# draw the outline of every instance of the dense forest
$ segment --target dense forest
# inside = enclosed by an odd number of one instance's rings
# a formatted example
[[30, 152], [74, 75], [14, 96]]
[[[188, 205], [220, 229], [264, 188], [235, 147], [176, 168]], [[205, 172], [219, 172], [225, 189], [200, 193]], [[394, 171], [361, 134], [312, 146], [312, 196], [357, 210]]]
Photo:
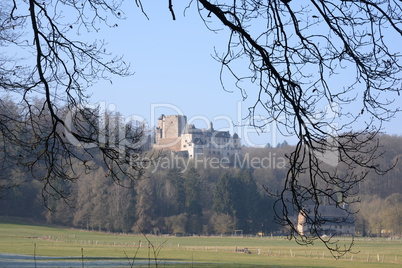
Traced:
[[[236, 232], [254, 235], [258, 233], [273, 234], [286, 232], [286, 226], [277, 225], [274, 220], [275, 193], [281, 192], [288, 167], [286, 156], [294, 150], [292, 146], [285, 142], [274, 147], [268, 145], [264, 148], [242, 147], [242, 156], [220, 162], [212, 158], [189, 159], [167, 152], [160, 154], [149, 162], [148, 172], [132, 185], [123, 181], [117, 183], [110, 178], [108, 170], [102, 166], [96, 156], [85, 166], [71, 162], [77, 179], [72, 183], [65, 183], [61, 180], [58, 189], [66, 198], [44, 200], [47, 196], [43, 189], [43, 183], [12, 159], [2, 159], [2, 168], [1, 181], [13, 181], [12, 187], [3, 187], [0, 200], [0, 216], [11, 217], [23, 217], [33, 221], [93, 230], [116, 232], [137, 232], [159, 234], [230, 234]], [[402, 235], [402, 137], [381, 134], [378, 142], [383, 153], [376, 161], [375, 165], [392, 169], [384, 175], [370, 173], [356, 187], [356, 192], [361, 201], [351, 209], [360, 212], [355, 215], [357, 235], [398, 236]], [[349, 172], [347, 166], [338, 165], [338, 172]], [[3, 143], [2, 148], [14, 150]], [[10, 100], [8, 105], [16, 105]], [[14, 155], [18, 156], [18, 150]]]
[[[177, 168], [155, 167], [132, 187], [126, 188], [116, 184], [107, 178], [107, 171], [101, 168], [88, 173], [81, 169], [81, 174], [75, 183], [64, 190], [71, 194], [67, 200], [60, 199], [47, 208], [43, 205], [41, 184], [35, 180], [30, 180], [24, 173], [14, 174], [23, 183], [17, 187], [11, 188], [0, 202], [0, 213], [4, 216], [14, 216], [31, 218], [37, 221], [86, 229], [119, 232], [140, 232], [158, 234], [223, 234], [232, 233], [236, 230], [242, 230], [243, 234], [270, 233], [284, 232], [283, 227], [275, 224], [273, 207], [275, 198], [266, 192], [280, 191], [286, 168], [267, 165], [268, 161], [280, 163], [282, 157], [293, 148], [287, 145], [275, 148], [253, 148], [243, 147], [243, 155], [263, 158], [269, 156], [265, 166], [249, 167], [222, 166], [218, 168], [205, 168], [190, 159], [186, 168]], [[360, 203], [355, 206], [360, 211], [356, 216], [356, 230], [363, 235], [400, 235], [402, 231], [402, 165], [399, 161], [396, 166], [385, 175], [369, 174], [365, 180], [359, 184]], [[381, 159], [386, 163], [390, 163], [401, 157], [402, 147], [402, 137], [382, 135], [381, 140], [385, 153]]]

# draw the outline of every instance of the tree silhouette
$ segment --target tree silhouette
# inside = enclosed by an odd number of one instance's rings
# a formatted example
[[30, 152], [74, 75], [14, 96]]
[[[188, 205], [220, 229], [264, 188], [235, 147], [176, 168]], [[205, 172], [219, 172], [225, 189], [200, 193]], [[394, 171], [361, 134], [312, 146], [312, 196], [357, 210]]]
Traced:
[[[396, 39], [400, 42], [402, 33], [401, 20], [402, 10], [399, 1], [285, 1], [281, 0], [265, 1], [217, 1], [197, 0], [200, 15], [208, 28], [218, 32], [222, 28], [230, 32], [225, 53], [215, 55], [221, 66], [221, 75], [223, 82], [227, 73], [234, 77], [236, 86], [245, 98], [255, 98], [254, 105], [249, 108], [249, 118], [254, 126], [264, 128], [267, 124], [274, 123], [282, 134], [297, 136], [296, 149], [288, 156], [289, 164], [285, 185], [279, 196], [276, 207], [277, 219], [281, 224], [290, 226], [294, 238], [301, 244], [311, 244], [317, 239], [321, 239], [337, 258], [351, 250], [352, 243], [343, 247], [329, 238], [324, 238], [319, 235], [325, 224], [338, 221], [329, 219], [319, 213], [319, 208], [324, 202], [350, 213], [348, 205], [358, 201], [355, 186], [371, 171], [382, 174], [392, 167], [379, 167], [375, 162], [381, 155], [376, 136], [381, 130], [382, 123], [392, 118], [399, 109], [393, 102], [395, 97], [399, 96], [401, 88], [401, 52], [395, 45]], [[300, 235], [291, 216], [301, 212], [307, 215], [307, 223], [310, 227], [311, 237]], [[347, 166], [349, 173], [341, 176], [337, 171], [338, 166]], [[354, 109], [347, 109], [352, 105], [359, 108], [358, 112]], [[359, 166], [359, 173], [353, 170]]]
[[[109, 75], [129, 76], [128, 66], [123, 60], [108, 53], [103, 41], [95, 41], [91, 43], [72, 37], [85, 32], [97, 31], [99, 27], [115, 27], [109, 24], [110, 14], [118, 19], [121, 15], [119, 4], [106, 1], [23, 1], [17, 0], [0, 3], [0, 44], [4, 50], [0, 57], [0, 89], [16, 103], [19, 109], [8, 111], [9, 103], [4, 98], [0, 102], [3, 109], [0, 118], [1, 138], [0, 149], [3, 159], [10, 159], [14, 162], [18, 162], [24, 172], [30, 172], [34, 178], [42, 183], [43, 187], [42, 195], [47, 204], [51, 199], [64, 198], [67, 202], [69, 193], [64, 191], [62, 185], [78, 179], [80, 175], [75, 172], [74, 165], [85, 166], [87, 171], [97, 167], [89, 161], [99, 156], [103, 160], [100, 164], [108, 170], [108, 176], [120, 185], [128, 177], [133, 181], [144, 173], [140, 155], [145, 135], [143, 126], [138, 122], [126, 120], [122, 122], [118, 114], [112, 115], [102, 108], [89, 105], [89, 98], [84, 90], [99, 79], [109, 79]], [[3, 176], [1, 180], [0, 191], [16, 185], [9, 177]], [[3, 164], [3, 169], [9, 168]]]
[[[402, 32], [401, 21], [402, 10], [399, 1], [343, 0], [339, 1], [315, 0], [308, 1], [260, 0], [222, 1], [190, 0], [188, 8], [195, 5], [206, 26], [217, 32], [222, 28], [230, 32], [225, 53], [217, 52], [216, 57], [221, 63], [222, 85], [227, 73], [234, 77], [236, 86], [244, 98], [254, 98], [255, 102], [248, 110], [252, 125], [263, 128], [273, 122], [281, 133], [297, 137], [297, 143], [293, 152], [288, 156], [289, 164], [285, 185], [278, 199], [277, 218], [282, 224], [290, 226], [293, 236], [299, 243], [308, 244], [320, 238], [337, 257], [351, 250], [348, 246], [342, 248], [331, 240], [317, 235], [328, 220], [317, 211], [324, 201], [349, 213], [346, 205], [357, 201], [355, 187], [371, 170], [382, 174], [388, 167], [381, 169], [374, 161], [381, 156], [376, 138], [384, 121], [389, 120], [399, 110], [392, 102], [401, 93], [401, 54], [396, 44], [400, 44]], [[0, 46], [10, 49], [18, 48], [18, 58], [5, 54], [0, 55], [0, 90], [15, 95], [24, 106], [15, 116], [4, 112], [0, 117], [2, 158], [7, 158], [10, 144], [17, 148], [20, 158], [10, 155], [43, 183], [44, 199], [68, 196], [57, 186], [78, 178], [70, 163], [77, 160], [89, 170], [88, 161], [94, 155], [104, 155], [102, 164], [108, 169], [111, 177], [119, 184], [126, 175], [134, 179], [143, 172], [139, 154], [143, 128], [134, 122], [110, 125], [110, 118], [98, 107], [88, 107], [85, 88], [99, 79], [108, 79], [110, 74], [124, 76], [129, 75], [128, 67], [121, 58], [110, 55], [101, 41], [90, 43], [71, 38], [73, 33], [97, 31], [101, 27], [116, 27], [114, 21], [122, 17], [121, 6], [124, 0], [111, 2], [105, 0], [59, 1], [14, 0], [0, 5]], [[307, 237], [299, 234], [291, 217], [300, 212], [313, 217], [307, 217], [313, 237]], [[169, 0], [167, 11], [177, 20], [173, 0]], [[337, 171], [337, 166], [346, 166], [350, 172], [341, 176]], [[147, 15], [141, 1], [136, 0], [135, 4]], [[11, 119], [19, 127], [8, 128]], [[44, 167], [45, 172], [37, 172], [38, 165]], [[362, 172], [353, 171], [355, 167], [364, 168]], [[4, 189], [13, 185], [4, 182]]]

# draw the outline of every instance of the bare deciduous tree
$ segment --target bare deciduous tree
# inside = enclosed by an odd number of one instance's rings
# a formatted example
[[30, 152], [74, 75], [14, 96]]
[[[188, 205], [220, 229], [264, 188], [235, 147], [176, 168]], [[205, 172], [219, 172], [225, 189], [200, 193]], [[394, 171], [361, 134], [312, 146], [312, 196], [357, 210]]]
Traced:
[[[282, 134], [296, 136], [298, 141], [293, 152], [288, 157], [290, 164], [284, 187], [276, 206], [277, 219], [283, 224], [291, 227], [292, 235], [299, 243], [309, 244], [318, 239], [322, 240], [335, 256], [339, 257], [351, 250], [351, 245], [340, 247], [336, 241], [320, 236], [325, 224], [343, 223], [344, 218], [330, 219], [318, 211], [325, 202], [351, 214], [346, 205], [356, 202], [356, 184], [363, 179], [370, 170], [381, 174], [390, 167], [377, 167], [375, 160], [381, 156], [375, 136], [381, 131], [381, 124], [395, 115], [399, 108], [393, 104], [393, 99], [401, 93], [401, 50], [395, 44], [400, 43], [402, 32], [402, 7], [399, 1], [285, 1], [281, 0], [265, 1], [215, 1], [197, 0], [200, 15], [211, 30], [218, 29], [215, 20], [230, 32], [226, 52], [215, 55], [222, 65], [222, 79], [227, 72], [235, 78], [235, 83], [245, 98], [254, 97], [256, 102], [248, 111], [253, 125], [262, 128], [267, 124], [275, 122]], [[300, 212], [305, 213], [312, 237], [301, 235], [292, 217]], [[337, 166], [348, 166], [347, 175], [338, 173]], [[351, 105], [360, 107], [359, 112], [349, 108]], [[266, 119], [260, 122], [261, 115]], [[358, 125], [363, 120], [364, 125]]]
[[[133, 181], [145, 172], [139, 156], [145, 135], [143, 126], [137, 122], [120, 122], [117, 115], [109, 115], [99, 107], [90, 106], [85, 89], [100, 79], [109, 79], [109, 75], [130, 76], [129, 67], [123, 60], [108, 53], [102, 40], [91, 41], [75, 38], [83, 33], [90, 34], [97, 31], [100, 27], [114, 27], [118, 24], [108, 25], [111, 21], [110, 14], [117, 20], [124, 14], [120, 9], [121, 1], [57, 1], [25, 1], [15, 0], [1, 4], [0, 21], [0, 45], [6, 50], [0, 57], [0, 90], [18, 103], [20, 109], [14, 111], [9, 115], [3, 99], [2, 103], [4, 108], [0, 118], [2, 134], [1, 149], [2, 159], [11, 159], [43, 184], [42, 194], [46, 202], [52, 199], [63, 198], [67, 201], [69, 193], [64, 191], [64, 184], [75, 181], [79, 176], [73, 166], [84, 165], [88, 171], [96, 166], [89, 164], [93, 158], [104, 159], [100, 165], [106, 167], [111, 178], [119, 184], [128, 177]], [[9, 182], [6, 176], [1, 181], [4, 189], [15, 184]], [[3, 165], [3, 169], [9, 168]]]

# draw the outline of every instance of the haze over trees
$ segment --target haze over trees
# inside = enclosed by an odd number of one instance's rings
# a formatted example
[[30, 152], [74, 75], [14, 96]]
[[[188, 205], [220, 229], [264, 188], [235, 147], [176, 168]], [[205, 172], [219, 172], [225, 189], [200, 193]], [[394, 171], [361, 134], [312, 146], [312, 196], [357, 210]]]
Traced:
[[[4, 192], [0, 204], [0, 217], [23, 217], [31, 221], [99, 231], [154, 234], [199, 235], [218, 235], [240, 233], [247, 235], [255, 235], [260, 232], [266, 235], [275, 234], [289, 234], [291, 230], [275, 222], [274, 204], [276, 200], [275, 193], [282, 191], [289, 164], [285, 156], [295, 150], [293, 145], [282, 145], [275, 147], [258, 148], [242, 147], [242, 157], [231, 164], [209, 166], [190, 159], [184, 159], [186, 164], [174, 166], [161, 164], [176, 159], [174, 155], [166, 154], [157, 159], [152, 167], [148, 169], [143, 179], [139, 180], [131, 187], [121, 187], [108, 178], [109, 172], [106, 166], [102, 166], [102, 155], [96, 155], [84, 166], [78, 161], [70, 162], [77, 178], [73, 183], [58, 184], [58, 189], [64, 193], [69, 193], [69, 199], [48, 200], [45, 207], [43, 200], [42, 182], [36, 180], [17, 163], [8, 162], [8, 172], [2, 175], [19, 184]], [[356, 186], [361, 202], [353, 206], [352, 211], [360, 210], [355, 214], [357, 235], [396, 237], [402, 237], [402, 213], [400, 208], [402, 193], [402, 164], [399, 160], [395, 168], [383, 175], [370, 174]], [[380, 164], [390, 163], [401, 157], [402, 147], [402, 137], [381, 134], [379, 138], [379, 144], [386, 153], [382, 155]], [[338, 166], [340, 174], [348, 173], [348, 166]], [[327, 205], [332, 201], [322, 197], [320, 204]], [[36, 171], [45, 173], [47, 166], [42, 166]], [[5, 108], [11, 108], [16, 105], [10, 100]], [[308, 180], [308, 176], [300, 177], [301, 182]], [[129, 178], [125, 179], [122, 184], [128, 183]], [[297, 213], [291, 216], [296, 219]], [[10, 152], [17, 148], [9, 148]], [[38, 151], [42, 150], [39, 144]]]
[[[372, 171], [383, 176], [396, 162], [385, 162], [383, 167], [376, 163], [382, 159], [378, 136], [383, 121], [390, 119], [400, 109], [393, 104], [401, 89], [400, 47], [402, 31], [401, 24], [402, 13], [400, 1], [325, 1], [230, 1], [188, 1], [186, 8], [196, 8], [206, 26], [215, 32], [221, 29], [229, 34], [226, 47], [217, 50], [216, 57], [222, 66], [221, 75], [224, 87], [228, 87], [226, 75], [233, 75], [234, 83], [244, 97], [253, 98], [256, 104], [249, 108], [251, 123], [260, 128], [274, 121], [283, 134], [297, 136], [297, 142], [288, 155], [288, 166], [275, 208], [277, 219], [290, 228], [299, 242], [309, 244], [315, 239], [321, 239], [336, 254], [343, 254], [351, 248], [342, 249], [321, 237], [305, 237], [298, 234], [290, 216], [312, 203], [316, 212], [324, 198], [342, 210], [343, 204], [353, 205], [357, 191]], [[137, 122], [112, 123], [102, 107], [88, 107], [86, 89], [99, 79], [109, 79], [111, 75], [127, 76], [131, 73], [123, 59], [110, 54], [102, 41], [87, 42], [80, 40], [80, 35], [102, 27], [115, 27], [124, 13], [119, 9], [124, 1], [55, 1], [16, 0], [0, 3], [0, 44], [5, 51], [0, 56], [0, 90], [16, 101], [12, 110], [5, 109], [10, 103], [10, 99], [2, 98], [0, 119], [2, 174], [0, 191], [6, 190], [22, 183], [11, 179], [13, 173], [30, 174], [26, 180], [37, 185], [46, 204], [51, 207], [60, 198], [67, 200], [77, 178], [74, 167], [79, 166], [84, 170], [103, 169], [112, 181], [128, 186], [144, 173], [140, 159], [143, 129]], [[180, 197], [169, 211], [185, 213], [194, 209], [192, 201]], [[325, 219], [316, 213], [306, 220], [318, 230]], [[177, 178], [169, 184], [182, 194], [191, 189], [182, 185], [182, 179]], [[172, 19], [178, 19], [174, 1], [168, 1], [166, 11], [172, 15]], [[135, 3], [147, 17], [147, 4], [137, 0]], [[171, 222], [184, 222], [182, 218], [172, 218]], [[106, 186], [111, 182], [98, 182]]]

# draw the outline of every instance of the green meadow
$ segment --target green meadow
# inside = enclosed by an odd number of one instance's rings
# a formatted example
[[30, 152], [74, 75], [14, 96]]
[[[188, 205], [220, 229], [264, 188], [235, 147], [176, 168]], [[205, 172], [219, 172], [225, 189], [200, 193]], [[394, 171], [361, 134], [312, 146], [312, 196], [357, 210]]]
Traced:
[[[253, 267], [257, 266], [274, 267], [402, 267], [402, 240], [389, 240], [377, 238], [367, 239], [359, 238], [355, 240], [354, 250], [359, 253], [345, 255], [341, 260], [335, 260], [324, 246], [318, 243], [312, 246], [300, 246], [284, 237], [183, 237], [161, 236], [148, 236], [128, 234], [117, 234], [26, 224], [7, 223], [3, 220], [0, 224], [0, 253], [7, 254], [20, 254], [35, 257], [43, 256], [60, 257], [60, 263], [65, 258], [74, 258], [84, 266], [87, 260], [105, 259], [118, 260], [128, 264], [124, 267], [131, 267], [132, 262], [149, 261], [142, 265], [155, 267], [155, 260], [159, 266], [204, 267], [210, 266], [227, 267]], [[349, 243], [349, 239], [341, 238], [340, 243]], [[242, 253], [246, 247], [249, 253]]]

